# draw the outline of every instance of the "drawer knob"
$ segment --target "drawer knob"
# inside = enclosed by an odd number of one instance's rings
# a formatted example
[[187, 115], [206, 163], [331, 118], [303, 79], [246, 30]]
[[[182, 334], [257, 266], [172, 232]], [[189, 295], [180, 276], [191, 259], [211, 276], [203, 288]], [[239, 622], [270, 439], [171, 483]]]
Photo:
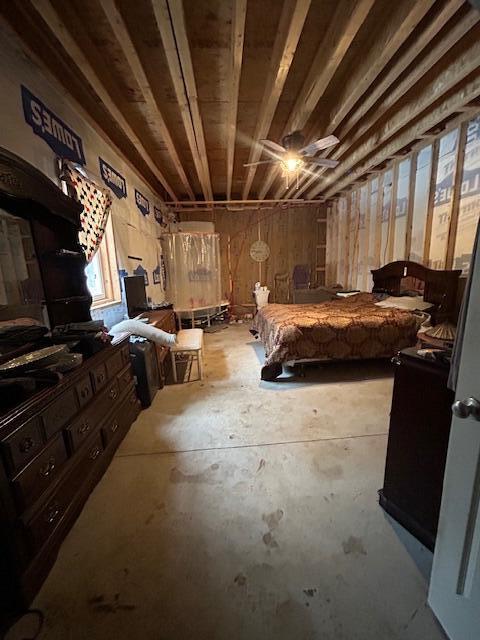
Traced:
[[100, 383], [104, 381], [105, 377], [104, 373], [101, 373], [97, 375], [97, 379]]
[[45, 521], [49, 524], [51, 524], [56, 520], [60, 513], [61, 508], [60, 507], [59, 503], [55, 503], [50, 506], [45, 516]]
[[112, 400], [116, 399], [116, 398], [118, 394], [117, 390], [115, 388], [111, 388], [113, 389], [110, 389], [109, 396]]
[[100, 448], [98, 446], [94, 448], [90, 454], [90, 459], [93, 460], [97, 459], [101, 452]]
[[89, 390], [90, 392], [88, 385], [81, 390], [81, 397], [83, 398], [87, 398], [89, 395]]
[[47, 463], [41, 467], [40, 468], [38, 472], [41, 477], [49, 477], [54, 470], [56, 466], [55, 459], [54, 457], [51, 457]]
[[84, 422], [78, 429], [78, 433], [81, 435], [89, 431], [91, 427], [88, 421], [84, 421]]
[[31, 437], [27, 437], [23, 439], [19, 445], [20, 452], [23, 453], [27, 453], [31, 448], [35, 446], [35, 442]]
[[118, 422], [116, 420], [111, 426], [111, 430], [114, 434], [116, 432], [119, 426]]

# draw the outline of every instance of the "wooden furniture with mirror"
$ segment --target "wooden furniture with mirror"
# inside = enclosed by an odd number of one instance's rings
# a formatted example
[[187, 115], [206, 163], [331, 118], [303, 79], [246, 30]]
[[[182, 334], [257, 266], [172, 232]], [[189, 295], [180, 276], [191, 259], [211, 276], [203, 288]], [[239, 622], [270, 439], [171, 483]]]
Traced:
[[[105, 471], [116, 449], [139, 412], [129, 354], [128, 336], [124, 336], [85, 360], [81, 366], [67, 374], [56, 384], [35, 392], [19, 404], [0, 411], [0, 633], [13, 618], [28, 607], [52, 566], [62, 542], [81, 510], [88, 496]], [[52, 327], [61, 323], [89, 321], [91, 299], [86, 285], [84, 256], [78, 242], [81, 206], [61, 192], [48, 178], [16, 156], [0, 150], [0, 208], [6, 213], [3, 221], [17, 236], [19, 228], [27, 258], [35, 263], [23, 273], [17, 292], [0, 307], [0, 320], [8, 320], [34, 312]], [[34, 244], [27, 252], [29, 242]]]

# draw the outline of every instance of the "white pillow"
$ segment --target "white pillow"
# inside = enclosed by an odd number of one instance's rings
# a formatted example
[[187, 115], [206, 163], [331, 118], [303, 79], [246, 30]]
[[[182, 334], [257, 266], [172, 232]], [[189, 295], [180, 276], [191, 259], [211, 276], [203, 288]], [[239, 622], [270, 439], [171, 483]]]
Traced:
[[417, 296], [413, 297], [409, 296], [404, 296], [398, 297], [390, 296], [381, 301], [375, 303], [377, 306], [385, 308], [394, 308], [412, 311], [418, 310], [423, 311], [433, 306], [432, 303], [424, 301], [423, 296]]

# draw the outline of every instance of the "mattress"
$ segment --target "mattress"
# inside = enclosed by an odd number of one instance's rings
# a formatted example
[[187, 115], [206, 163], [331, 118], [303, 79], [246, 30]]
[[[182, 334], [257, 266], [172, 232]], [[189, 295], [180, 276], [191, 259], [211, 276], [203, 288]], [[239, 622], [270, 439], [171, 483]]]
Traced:
[[266, 352], [265, 366], [274, 364], [306, 359], [321, 360], [338, 360], [384, 358], [394, 356], [399, 350], [416, 344], [416, 334], [422, 320], [413, 311], [378, 307], [372, 294], [368, 293], [360, 293], [349, 297], [316, 304], [269, 304], [259, 310], [254, 319], [251, 332], [258, 335], [264, 344]]

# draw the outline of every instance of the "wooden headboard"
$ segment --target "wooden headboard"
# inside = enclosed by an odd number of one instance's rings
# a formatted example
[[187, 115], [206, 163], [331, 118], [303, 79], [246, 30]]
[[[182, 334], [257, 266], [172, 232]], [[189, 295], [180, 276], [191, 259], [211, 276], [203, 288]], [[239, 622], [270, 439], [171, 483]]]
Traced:
[[430, 302], [438, 308], [434, 320], [452, 319], [455, 314], [459, 276], [463, 272], [460, 270], [434, 270], [412, 261], [395, 261], [384, 266], [379, 269], [371, 271], [374, 283], [373, 292], [380, 291], [386, 291], [391, 295], [399, 295], [404, 288], [401, 281], [405, 278], [411, 278], [423, 282], [423, 297], [426, 302]]

